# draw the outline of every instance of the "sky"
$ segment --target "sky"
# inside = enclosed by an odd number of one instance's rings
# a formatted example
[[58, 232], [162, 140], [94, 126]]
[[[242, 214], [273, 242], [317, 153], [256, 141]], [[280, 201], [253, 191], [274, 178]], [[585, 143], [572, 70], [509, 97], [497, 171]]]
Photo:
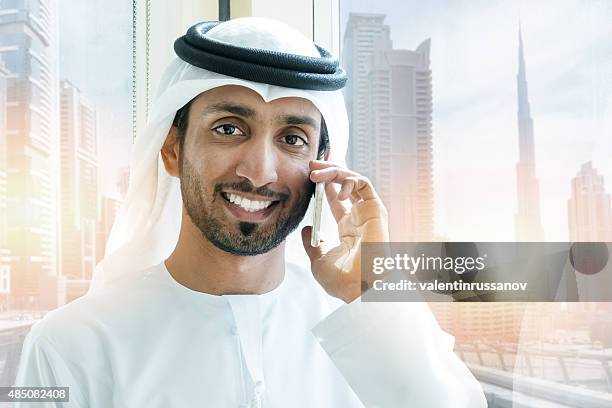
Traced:
[[341, 30], [349, 12], [371, 12], [387, 14], [386, 24], [390, 25], [394, 49], [415, 49], [424, 39], [431, 38], [431, 67], [433, 74], [433, 132], [434, 154], [435, 228], [439, 236], [452, 240], [489, 241], [514, 241], [514, 216], [516, 209], [516, 166], [518, 151], [516, 85], [519, 19], [522, 27], [531, 109], [534, 125], [536, 152], [536, 170], [540, 185], [542, 217], [546, 241], [568, 241], [567, 202], [570, 196], [570, 182], [585, 161], [592, 160], [595, 168], [604, 175], [608, 192], [612, 191], [612, 48], [612, 0], [564, 0], [514, 1], [483, 0], [447, 1], [377, 1], [341, 0]]
[[132, 108], [131, 87], [132, 57], [131, 36], [132, 28], [131, 1], [109, 0], [103, 2], [92, 0], [63, 0], [59, 3], [60, 79], [67, 79], [81, 90], [83, 95], [95, 104], [98, 116], [98, 137], [100, 181], [100, 188], [103, 193], [117, 196], [118, 192], [115, 186], [118, 168], [128, 165], [132, 136]]

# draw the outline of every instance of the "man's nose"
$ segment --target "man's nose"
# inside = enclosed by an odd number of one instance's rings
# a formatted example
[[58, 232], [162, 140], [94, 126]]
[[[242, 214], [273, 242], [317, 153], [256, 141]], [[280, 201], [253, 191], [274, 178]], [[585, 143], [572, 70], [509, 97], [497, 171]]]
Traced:
[[277, 168], [277, 158], [275, 153], [275, 149], [271, 142], [262, 138], [253, 138], [248, 145], [240, 162], [236, 168], [236, 175], [247, 178], [255, 187], [260, 187], [278, 181]]

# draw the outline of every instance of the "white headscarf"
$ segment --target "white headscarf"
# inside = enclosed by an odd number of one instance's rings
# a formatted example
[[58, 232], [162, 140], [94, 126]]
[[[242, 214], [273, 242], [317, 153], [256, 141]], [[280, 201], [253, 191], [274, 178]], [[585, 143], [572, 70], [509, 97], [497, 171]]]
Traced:
[[[170, 256], [178, 241], [182, 214], [182, 202], [179, 179], [171, 176], [165, 170], [160, 153], [177, 111], [189, 101], [204, 91], [226, 85], [240, 85], [256, 91], [266, 102], [285, 97], [301, 97], [309, 100], [319, 109], [326, 122], [331, 146], [330, 161], [343, 165], [349, 137], [348, 119], [341, 91], [316, 91], [295, 89], [253, 82], [223, 75], [199, 68], [175, 58], [164, 71], [145, 129], [137, 135], [132, 151], [130, 165], [130, 185], [124, 201], [119, 211], [106, 244], [105, 257], [97, 264], [88, 294], [121, 278], [131, 276], [160, 263]], [[247, 17], [224, 22], [211, 29], [207, 34], [211, 38], [235, 45], [319, 57], [318, 51], [310, 40], [294, 29], [282, 23], [270, 19]], [[301, 225], [286, 239], [286, 259], [307, 267], [309, 262], [302, 245], [300, 233], [301, 228], [312, 223], [312, 203]], [[326, 203], [321, 230], [327, 241], [337, 240], [337, 226]]]

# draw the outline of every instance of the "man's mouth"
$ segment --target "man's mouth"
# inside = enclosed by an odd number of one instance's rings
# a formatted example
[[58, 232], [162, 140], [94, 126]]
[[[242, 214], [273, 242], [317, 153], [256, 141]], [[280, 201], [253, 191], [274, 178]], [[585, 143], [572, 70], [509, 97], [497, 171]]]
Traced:
[[221, 192], [221, 195], [224, 199], [229, 210], [241, 221], [253, 222], [262, 221], [270, 214], [280, 201], [278, 200], [272, 200], [261, 197], [246, 197], [248, 196], [232, 192]]
[[279, 201], [275, 200], [260, 200], [250, 199], [246, 197], [233, 193], [221, 192], [222, 196], [231, 203], [239, 206], [243, 209], [249, 212], [254, 212], [262, 210], [269, 207]]

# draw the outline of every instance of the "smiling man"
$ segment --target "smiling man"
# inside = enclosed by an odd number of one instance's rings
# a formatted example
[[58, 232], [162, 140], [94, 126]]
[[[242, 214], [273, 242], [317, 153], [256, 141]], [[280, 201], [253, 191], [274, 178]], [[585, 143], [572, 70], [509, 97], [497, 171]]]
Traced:
[[182, 176], [181, 188], [184, 205], [190, 220], [215, 247], [234, 255], [260, 255], [274, 249], [298, 226], [308, 208], [314, 184], [309, 181], [309, 162], [316, 158], [319, 150], [325, 151], [328, 144], [326, 132], [322, 132], [321, 114], [309, 100], [294, 98], [284, 98], [266, 103], [257, 92], [240, 86], [222, 86], [203, 93], [178, 112], [175, 125], [162, 151], [164, 162], [169, 173], [177, 177]]
[[[387, 212], [368, 179], [339, 165], [346, 149], [348, 130], [341, 89], [346, 81], [345, 73], [328, 53], [282, 23], [264, 19], [248, 18], [222, 23], [198, 23], [174, 44], [178, 57], [165, 72], [146, 130], [137, 139], [134, 147], [130, 188], [109, 240], [105, 258], [97, 267], [89, 294], [49, 314], [33, 327], [26, 340], [16, 386], [70, 386], [70, 403], [47, 406], [92, 407], [482, 407], [486, 405], [480, 385], [453, 352], [453, 339], [440, 330], [425, 303], [387, 304], [361, 304], [360, 243], [388, 241]], [[302, 244], [292, 247], [313, 195], [314, 183], [324, 183], [336, 244], [310, 246], [311, 227], [300, 228]], [[298, 262], [305, 252], [311, 262]]]

